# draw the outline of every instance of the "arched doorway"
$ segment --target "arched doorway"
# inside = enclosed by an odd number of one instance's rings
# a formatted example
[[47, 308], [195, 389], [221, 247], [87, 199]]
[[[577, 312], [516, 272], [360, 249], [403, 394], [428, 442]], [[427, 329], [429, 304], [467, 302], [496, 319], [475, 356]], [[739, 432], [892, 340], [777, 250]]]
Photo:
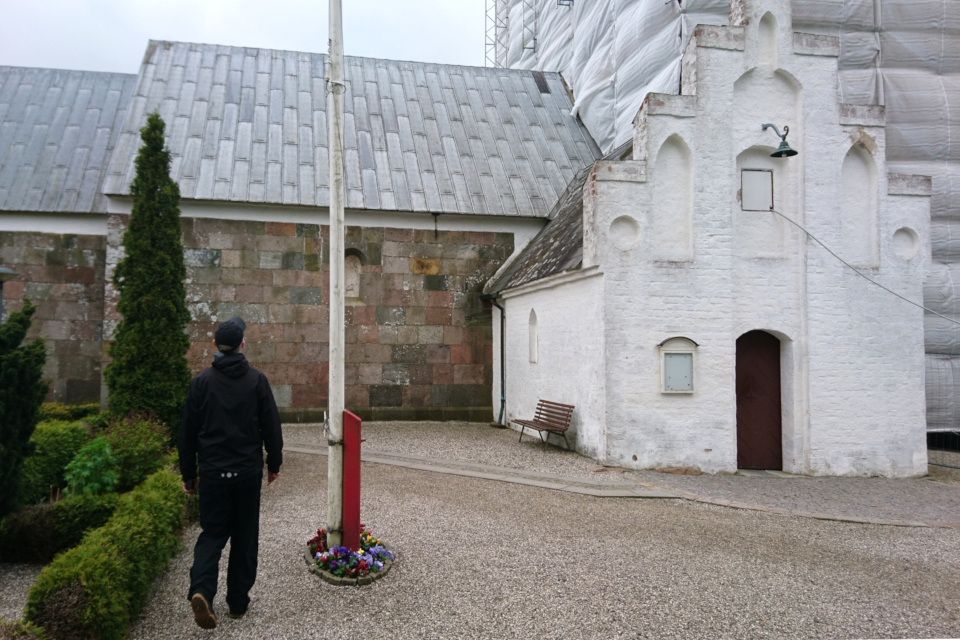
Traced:
[[780, 357], [780, 342], [775, 336], [763, 331], [755, 330], [744, 334], [736, 341], [737, 452], [737, 466], [743, 469], [782, 469], [782, 435]]

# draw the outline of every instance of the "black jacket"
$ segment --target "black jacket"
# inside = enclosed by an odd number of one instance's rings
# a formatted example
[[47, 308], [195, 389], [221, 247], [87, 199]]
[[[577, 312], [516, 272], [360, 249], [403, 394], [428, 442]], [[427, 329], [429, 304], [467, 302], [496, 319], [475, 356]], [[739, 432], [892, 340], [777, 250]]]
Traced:
[[242, 353], [216, 356], [212, 366], [194, 377], [190, 384], [179, 435], [179, 457], [181, 474], [184, 482], [192, 482], [197, 476], [197, 460], [199, 456], [199, 476], [206, 481], [226, 483], [262, 474], [263, 460], [262, 449], [266, 447], [268, 471], [278, 473], [282, 462], [282, 431], [277, 407], [267, 378], [259, 371], [251, 367]]

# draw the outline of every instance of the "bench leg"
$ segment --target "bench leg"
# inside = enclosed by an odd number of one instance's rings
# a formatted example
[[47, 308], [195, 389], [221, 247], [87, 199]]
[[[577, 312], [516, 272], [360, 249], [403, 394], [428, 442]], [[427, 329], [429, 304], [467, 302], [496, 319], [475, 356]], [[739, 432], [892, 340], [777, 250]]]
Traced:
[[522, 425], [521, 424], [520, 435], [518, 439], [518, 444], [522, 439], [522, 438], [524, 431], [524, 426]]

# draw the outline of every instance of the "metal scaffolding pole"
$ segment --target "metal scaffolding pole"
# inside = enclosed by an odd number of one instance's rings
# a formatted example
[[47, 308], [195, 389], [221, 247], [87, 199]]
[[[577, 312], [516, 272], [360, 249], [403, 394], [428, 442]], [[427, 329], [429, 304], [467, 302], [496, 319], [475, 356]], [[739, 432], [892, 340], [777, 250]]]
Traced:
[[329, 547], [341, 545], [343, 522], [342, 514], [343, 494], [343, 423], [345, 406], [344, 389], [344, 258], [344, 174], [343, 151], [344, 63], [341, 0], [330, 0], [329, 10], [328, 100], [327, 111], [329, 119], [328, 132], [330, 170], [330, 289], [329, 382], [328, 405], [329, 414], [328, 459], [327, 541]]

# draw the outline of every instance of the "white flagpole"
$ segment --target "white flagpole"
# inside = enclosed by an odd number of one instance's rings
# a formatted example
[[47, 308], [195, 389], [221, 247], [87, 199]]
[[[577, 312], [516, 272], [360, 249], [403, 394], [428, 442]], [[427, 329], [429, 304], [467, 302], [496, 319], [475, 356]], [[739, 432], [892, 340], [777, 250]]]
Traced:
[[342, 538], [343, 418], [345, 407], [344, 375], [344, 306], [344, 165], [343, 158], [344, 62], [341, 0], [329, 0], [328, 98], [327, 102], [330, 191], [330, 249], [329, 253], [330, 271], [329, 302], [329, 382], [328, 405], [329, 412], [328, 461], [327, 540], [329, 546], [340, 545]]

